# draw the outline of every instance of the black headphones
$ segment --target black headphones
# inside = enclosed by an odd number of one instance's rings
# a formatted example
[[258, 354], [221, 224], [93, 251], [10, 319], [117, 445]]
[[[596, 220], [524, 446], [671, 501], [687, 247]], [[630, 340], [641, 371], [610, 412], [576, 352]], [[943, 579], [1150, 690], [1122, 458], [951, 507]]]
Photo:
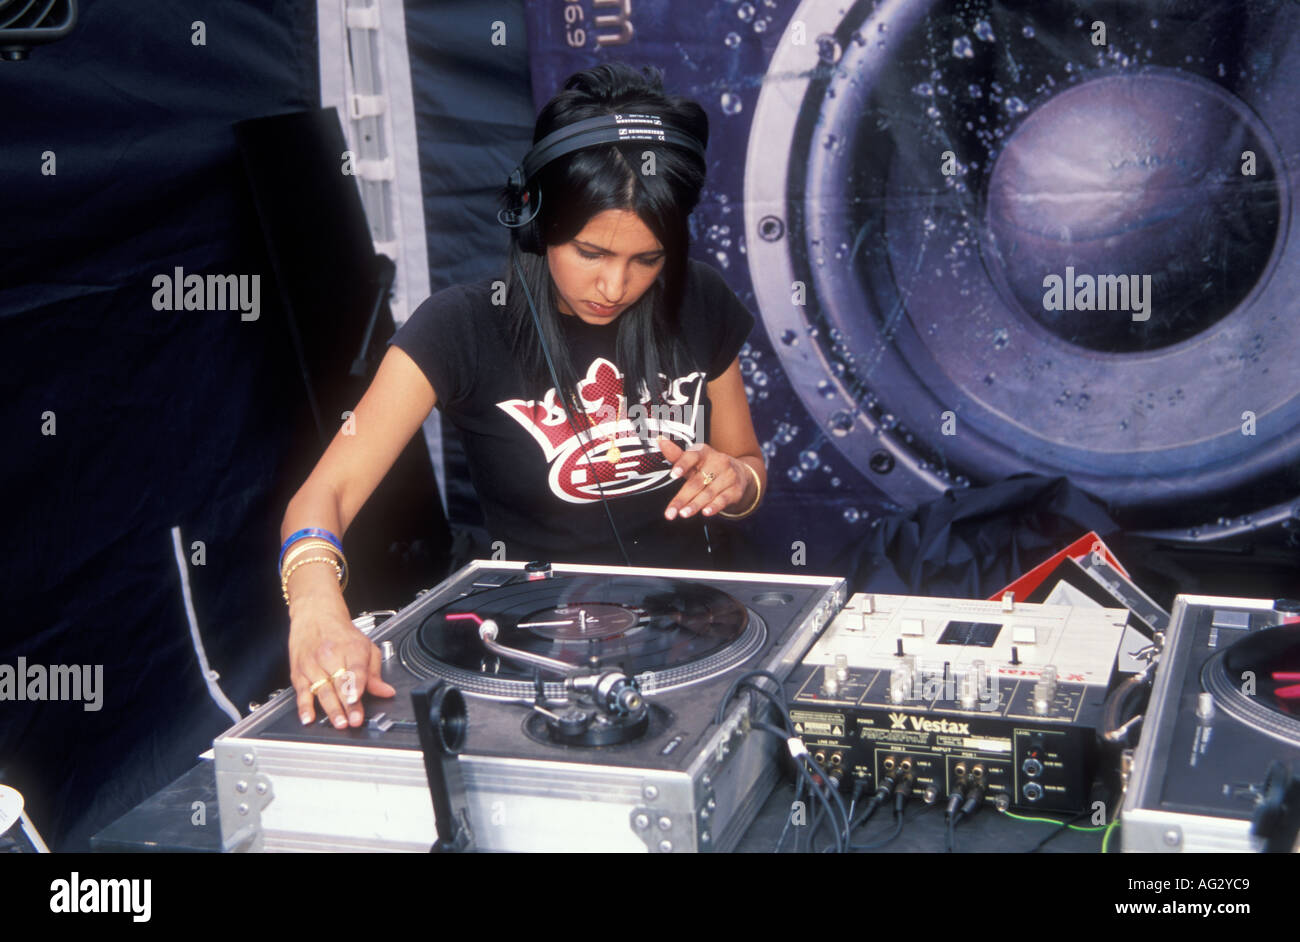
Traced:
[[695, 136], [655, 115], [615, 113], [582, 120], [552, 132], [534, 145], [510, 175], [506, 184], [512, 202], [510, 207], [499, 211], [497, 218], [502, 225], [515, 230], [520, 250], [541, 256], [546, 252], [542, 236], [534, 221], [540, 209], [542, 196], [539, 189], [536, 196], [536, 203], [532, 202], [529, 185], [543, 167], [557, 159], [578, 150], [603, 144], [636, 141], [646, 141], [682, 147], [697, 155], [702, 162], [705, 158], [705, 147]]

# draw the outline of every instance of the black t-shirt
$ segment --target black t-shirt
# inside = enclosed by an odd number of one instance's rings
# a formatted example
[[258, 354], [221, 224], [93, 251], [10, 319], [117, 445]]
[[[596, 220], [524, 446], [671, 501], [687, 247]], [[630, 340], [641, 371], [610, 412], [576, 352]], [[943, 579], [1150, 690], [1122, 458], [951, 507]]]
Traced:
[[680, 315], [681, 339], [695, 368], [667, 385], [666, 404], [630, 403], [622, 396], [622, 375], [615, 363], [616, 322], [595, 327], [574, 316], [560, 316], [582, 395], [575, 433], [550, 388], [541, 402], [528, 395], [521, 370], [513, 360], [506, 331], [504, 305], [492, 304], [494, 278], [446, 287], [423, 302], [390, 340], [410, 356], [432, 383], [439, 409], [462, 433], [473, 484], [482, 506], [491, 540], [505, 542], [505, 559], [614, 564], [623, 563], [601, 504], [600, 484], [632, 565], [683, 568], [710, 568], [704, 529], [707, 517], [665, 520], [662, 514], [681, 484], [668, 478], [670, 467], [655, 447], [649, 453], [636, 439], [636, 428], [647, 432], [651, 446], [659, 433], [684, 447], [709, 436], [710, 412], [706, 384], [720, 376], [735, 359], [755, 320], [714, 268], [690, 259]]

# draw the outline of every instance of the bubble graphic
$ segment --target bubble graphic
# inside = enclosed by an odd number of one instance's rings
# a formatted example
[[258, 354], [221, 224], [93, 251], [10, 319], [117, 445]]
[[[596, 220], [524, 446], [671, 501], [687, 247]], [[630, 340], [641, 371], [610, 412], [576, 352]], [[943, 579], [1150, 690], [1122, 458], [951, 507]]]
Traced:
[[832, 35], [824, 34], [817, 38], [818, 55], [821, 61], [830, 64], [836, 64], [842, 56], [843, 50], [839, 42]]

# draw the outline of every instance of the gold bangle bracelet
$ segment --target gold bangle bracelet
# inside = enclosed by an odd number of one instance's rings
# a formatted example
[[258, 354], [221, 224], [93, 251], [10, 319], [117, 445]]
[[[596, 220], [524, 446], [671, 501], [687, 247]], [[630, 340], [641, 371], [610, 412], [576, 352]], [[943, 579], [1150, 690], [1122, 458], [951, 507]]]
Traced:
[[340, 580], [341, 588], [346, 588], [349, 576], [349, 568], [345, 557], [340, 551], [327, 541], [318, 539], [307, 539], [295, 543], [286, 554], [281, 569], [282, 582], [285, 578], [285, 573], [296, 560], [309, 553], [323, 551], [328, 553], [337, 559], [341, 569], [342, 575]]
[[733, 519], [741, 519], [746, 517], [753, 513], [757, 508], [762, 498], [762, 481], [754, 467], [747, 462], [741, 461], [753, 477], [756, 487], [756, 495], [753, 502], [745, 511], [738, 513], [729, 513], [724, 510], [719, 512], [719, 515]]
[[282, 578], [282, 594], [286, 603], [289, 604], [289, 598], [287, 587], [288, 580], [296, 569], [304, 565], [317, 562], [328, 563], [334, 567], [338, 580], [342, 582], [342, 569], [337, 560], [332, 557], [322, 556], [316, 556], [297, 561]]
[[339, 552], [333, 545], [324, 540], [316, 539], [305, 539], [297, 542], [286, 552], [281, 567], [281, 572], [285, 571], [294, 560], [311, 551], [322, 550], [337, 556]]

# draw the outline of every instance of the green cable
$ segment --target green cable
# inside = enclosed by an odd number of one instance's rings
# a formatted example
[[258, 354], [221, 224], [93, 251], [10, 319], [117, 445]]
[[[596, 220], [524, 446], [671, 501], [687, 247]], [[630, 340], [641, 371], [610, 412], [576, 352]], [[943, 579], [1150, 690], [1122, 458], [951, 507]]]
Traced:
[[1103, 836], [1101, 852], [1104, 854], [1109, 852], [1108, 848], [1110, 839], [1112, 832], [1119, 824], [1118, 815], [1105, 829], [1105, 833]]
[[[1002, 813], [1007, 817], [1022, 821], [1033, 822], [1047, 823], [1061, 826], [1064, 822], [1054, 819], [1042, 817], [1034, 817], [1018, 815], [1008, 811]], [[1106, 829], [1107, 825], [1097, 826], [1085, 826], [1069, 824], [1065, 825], [1072, 830], [1083, 832], [1091, 832], [1102, 831]]]

